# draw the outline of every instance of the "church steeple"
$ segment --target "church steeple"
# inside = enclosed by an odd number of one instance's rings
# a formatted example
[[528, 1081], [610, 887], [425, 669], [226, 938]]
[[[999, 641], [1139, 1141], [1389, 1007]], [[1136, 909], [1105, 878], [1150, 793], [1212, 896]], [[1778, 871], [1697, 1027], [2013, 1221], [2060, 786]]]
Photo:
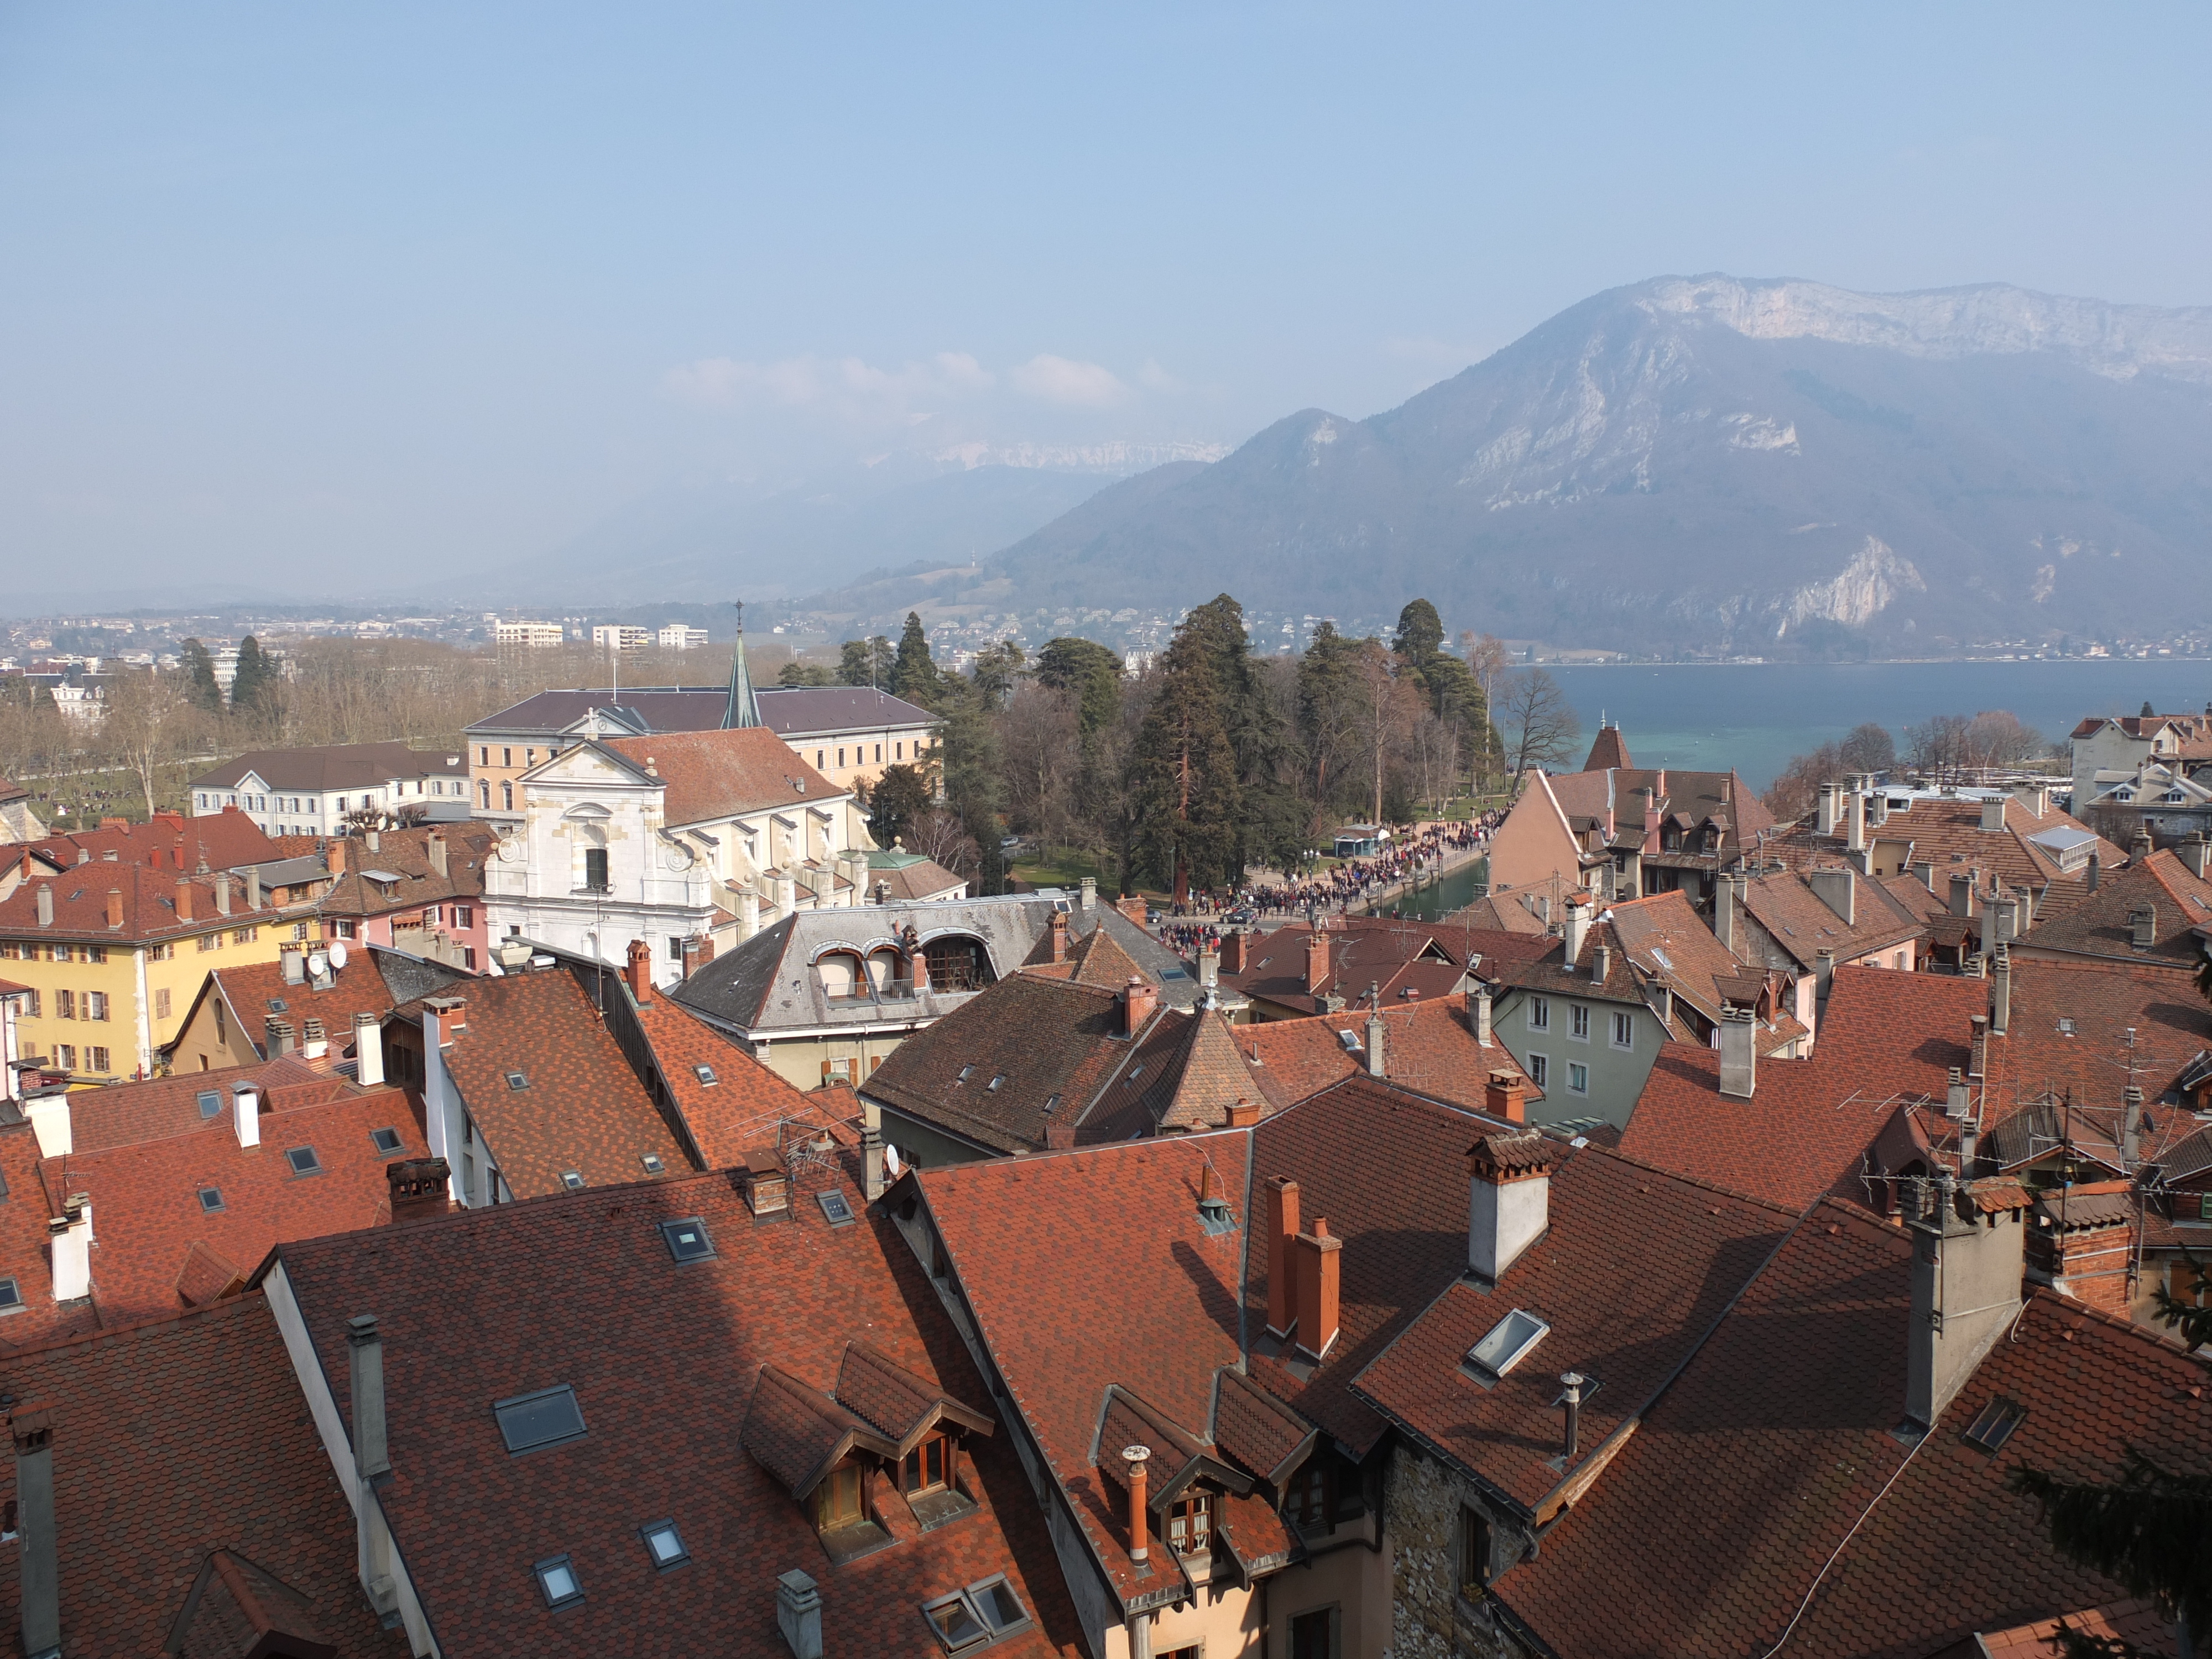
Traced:
[[763, 725], [748, 670], [742, 626], [743, 602], [736, 602], [738, 621], [728, 697], [721, 725], [722, 730], [759, 726]]

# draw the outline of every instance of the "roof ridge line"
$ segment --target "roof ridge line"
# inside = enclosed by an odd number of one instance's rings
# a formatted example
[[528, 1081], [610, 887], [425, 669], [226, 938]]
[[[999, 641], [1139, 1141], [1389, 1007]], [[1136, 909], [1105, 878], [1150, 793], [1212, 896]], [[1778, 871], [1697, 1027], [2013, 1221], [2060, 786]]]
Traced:
[[198, 1317], [235, 1311], [247, 1305], [248, 1297], [258, 1297], [265, 1306], [265, 1294], [251, 1284], [238, 1295], [210, 1304], [184, 1309], [174, 1314], [152, 1316], [69, 1336], [52, 1337], [19, 1348], [0, 1358], [0, 1370], [27, 1358], [41, 1356], [63, 1349], [137, 1334], [160, 1326], [179, 1324]]

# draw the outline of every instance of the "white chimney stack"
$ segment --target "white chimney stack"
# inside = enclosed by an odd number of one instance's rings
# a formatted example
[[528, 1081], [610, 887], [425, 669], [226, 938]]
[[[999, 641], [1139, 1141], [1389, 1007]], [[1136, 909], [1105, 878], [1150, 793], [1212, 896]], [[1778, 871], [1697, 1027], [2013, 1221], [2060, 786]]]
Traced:
[[257, 1147], [261, 1142], [258, 1085], [249, 1081], [242, 1081], [233, 1085], [234, 1121], [239, 1144], [243, 1148]]
[[2021, 1303], [2026, 1194], [2010, 1180], [1959, 1183], [1947, 1173], [1934, 1180], [1916, 1176], [1906, 1184], [1906, 1231], [1913, 1237], [1912, 1314], [1909, 1327], [1907, 1417], [1923, 1428], [1930, 1427], [2014, 1320]]
[[42, 1159], [69, 1155], [73, 1150], [71, 1117], [67, 1091], [62, 1091], [27, 1099], [23, 1109], [33, 1125]]
[[1548, 1181], [1552, 1153], [1540, 1133], [1529, 1131], [1492, 1133], [1476, 1142], [1468, 1154], [1470, 1177], [1469, 1267], [1478, 1276], [1495, 1282], [1548, 1226]]
[[1755, 1014], [1748, 1009], [1723, 1008], [1719, 1030], [1720, 1073], [1719, 1091], [1725, 1097], [1747, 1100], [1753, 1097], [1755, 1087], [1757, 1024]]
[[65, 1200], [63, 1214], [49, 1221], [51, 1268], [54, 1299], [58, 1303], [80, 1299], [90, 1294], [89, 1248], [93, 1241], [91, 1206], [86, 1194], [76, 1194]]
[[356, 1081], [363, 1087], [380, 1086], [385, 1082], [385, 1076], [381, 1043], [381, 1022], [374, 1013], [364, 1011], [355, 1016]]

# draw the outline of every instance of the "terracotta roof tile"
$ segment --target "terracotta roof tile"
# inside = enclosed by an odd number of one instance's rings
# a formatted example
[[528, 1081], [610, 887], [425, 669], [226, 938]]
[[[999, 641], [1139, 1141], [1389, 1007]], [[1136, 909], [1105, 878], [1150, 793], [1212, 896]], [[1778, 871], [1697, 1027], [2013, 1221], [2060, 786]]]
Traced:
[[284, 848], [262, 831], [256, 821], [235, 807], [191, 818], [175, 811], [161, 811], [146, 823], [104, 825], [100, 829], [50, 836], [27, 844], [29, 849], [65, 868], [75, 867], [85, 854], [94, 864], [112, 861], [165, 870], [173, 877], [180, 872], [239, 870], [247, 866], [271, 862], [284, 856]]
[[[2160, 849], [2141, 864], [2102, 876], [2099, 890], [2050, 920], [2039, 920], [2021, 939], [2015, 951], [2051, 951], [2130, 962], [2151, 962], [2193, 971], [2205, 958], [2212, 935], [2212, 883], [2197, 878], [2171, 850]], [[2154, 912], [2154, 944], [2146, 950], [2133, 945], [2132, 916], [2144, 905]]]
[[602, 745], [641, 769], [650, 762], [665, 783], [662, 810], [665, 822], [672, 826], [706, 823], [770, 806], [787, 808], [827, 804], [847, 793], [805, 763], [768, 726], [734, 729], [657, 733], [648, 737], [605, 739]]
[[[1460, 994], [1383, 1009], [1385, 1077], [1403, 1089], [1473, 1110], [1482, 1109], [1488, 1073], [1504, 1069], [1522, 1079], [1528, 1101], [1543, 1097], [1495, 1035], [1487, 1047], [1478, 1042], [1469, 1025], [1468, 997]], [[1364, 1010], [1347, 1010], [1338, 1014], [1261, 1023], [1237, 1028], [1235, 1036], [1247, 1054], [1258, 1062], [1252, 1073], [1270, 1105], [1279, 1109], [1365, 1070]], [[1357, 1049], [1343, 1042], [1344, 1031], [1352, 1032]]]

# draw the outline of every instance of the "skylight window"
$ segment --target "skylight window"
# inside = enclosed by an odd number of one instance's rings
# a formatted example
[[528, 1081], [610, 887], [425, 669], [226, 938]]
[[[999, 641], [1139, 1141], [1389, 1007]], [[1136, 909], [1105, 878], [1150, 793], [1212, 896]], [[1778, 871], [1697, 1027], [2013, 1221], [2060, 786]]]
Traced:
[[25, 1305], [17, 1279], [0, 1279], [0, 1313], [21, 1311]]
[[586, 1182], [580, 1171], [572, 1170], [563, 1172], [562, 1178], [564, 1188], [570, 1192], [580, 1191], [585, 1188]]
[[672, 1519], [664, 1519], [640, 1528], [639, 1534], [656, 1570], [666, 1571], [688, 1563], [691, 1558]]
[[1007, 1080], [1006, 1074], [1000, 1073], [994, 1076], [987, 1085], [987, 1091], [996, 1092]]
[[538, 1561], [534, 1565], [533, 1571], [549, 1610], [558, 1609], [580, 1601], [583, 1598], [580, 1583], [570, 1557], [564, 1554]]
[[2024, 1419], [2026, 1409], [2009, 1399], [1999, 1397], [1991, 1400], [1961, 1437], [1970, 1444], [1993, 1454], [2000, 1449]]
[[713, 1067], [705, 1064], [695, 1065], [693, 1069], [697, 1080], [702, 1085], [712, 1086], [718, 1083], [719, 1079]]
[[222, 1107], [222, 1097], [218, 1091], [199, 1091], [197, 1097], [199, 1112], [203, 1119], [210, 1119], [218, 1115]]
[[672, 1259], [679, 1264], [712, 1258], [715, 1252], [701, 1218], [694, 1218], [661, 1222], [659, 1227]]
[[646, 1173], [652, 1176], [658, 1176], [665, 1172], [664, 1160], [656, 1153], [647, 1152], [641, 1156], [641, 1164]]
[[856, 1219], [848, 1201], [842, 1192], [831, 1188], [817, 1193], [817, 1197], [828, 1222], [834, 1228], [853, 1224]]
[[581, 1437], [587, 1432], [572, 1386], [565, 1384], [495, 1402], [493, 1409], [504, 1442], [510, 1454], [520, 1454]]
[[2061, 1018], [2057, 1023], [2057, 1030], [2061, 1035], [2072, 1036], [2075, 1033], [2075, 1023], [2069, 1018]]
[[984, 1645], [1030, 1627], [1031, 1617], [1002, 1573], [925, 1604], [921, 1611], [945, 1651], [956, 1654]]
[[1540, 1342], [1551, 1328], [1547, 1322], [1526, 1311], [1516, 1308], [1468, 1352], [1468, 1360], [1495, 1378], [1504, 1376]]
[[528, 1086], [526, 1074], [519, 1070], [510, 1070], [505, 1073], [505, 1079], [507, 1087], [513, 1091], [521, 1091]]
[[204, 1213], [221, 1212], [225, 1209], [224, 1200], [219, 1189], [213, 1188], [203, 1188], [198, 1190], [198, 1199]]
[[268, 999], [268, 1012], [279, 1014], [288, 1012], [288, 1000], [281, 998]]
[[293, 1174], [302, 1176], [319, 1174], [324, 1170], [313, 1146], [302, 1146], [287, 1150], [285, 1155]]
[[402, 1140], [399, 1133], [393, 1127], [382, 1127], [370, 1131], [370, 1136], [374, 1147], [380, 1154], [389, 1155], [401, 1151]]
[[964, 1082], [970, 1079], [975, 1069], [973, 1064], [960, 1066], [955, 1080], [960, 1082]]

